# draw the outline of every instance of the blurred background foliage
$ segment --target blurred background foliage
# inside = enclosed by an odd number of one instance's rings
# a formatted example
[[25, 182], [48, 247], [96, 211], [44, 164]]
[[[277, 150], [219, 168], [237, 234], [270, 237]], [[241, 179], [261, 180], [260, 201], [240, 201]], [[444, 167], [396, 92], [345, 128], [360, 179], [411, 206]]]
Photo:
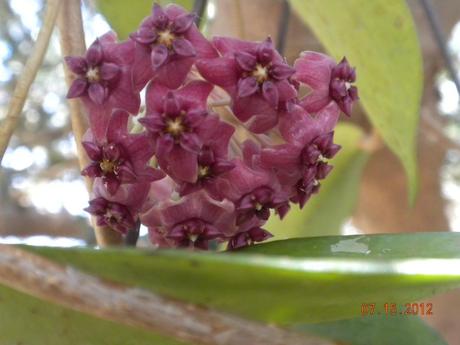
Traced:
[[[307, 1], [293, 1], [284, 44], [286, 58], [291, 62], [304, 50], [328, 51], [337, 58], [345, 53], [358, 68], [358, 81], [361, 91], [362, 101], [351, 119], [343, 119], [337, 130], [337, 141], [345, 147], [333, 162], [336, 168], [325, 182], [319, 195], [314, 196], [304, 211], [293, 210], [286, 222], [271, 221], [268, 228], [280, 238], [334, 234], [435, 231], [460, 231], [460, 97], [446, 72], [443, 60], [419, 1], [408, 0], [408, 9], [399, 2], [347, 0], [347, 11], [331, 8], [342, 1]], [[94, 236], [88, 224], [88, 216], [81, 210], [87, 205], [87, 194], [79, 174], [65, 96], [66, 91], [57, 34], [52, 40], [43, 65], [29, 95], [20, 125], [5, 156], [0, 174], [0, 243], [20, 242], [66, 246], [94, 244]], [[11, 92], [29, 54], [41, 24], [43, 0], [0, 0], [0, 122], [5, 114]], [[252, 40], [262, 40], [268, 33], [277, 41], [285, 5], [282, 0], [209, 0], [204, 15], [203, 29], [207, 35], [230, 35]], [[83, 9], [87, 45], [112, 26], [124, 39], [150, 11], [152, 0], [86, 0]], [[458, 73], [460, 69], [460, 3], [455, 0], [434, 1]], [[407, 201], [408, 190], [415, 191], [416, 182], [415, 160], [418, 160], [418, 193], [412, 208]], [[430, 321], [441, 329], [448, 329], [446, 311]], [[387, 144], [377, 144], [371, 140], [374, 126]], [[450, 302], [439, 301], [438, 305], [455, 305], [460, 308], [460, 297], [452, 294]], [[181, 0], [181, 5], [193, 8], [193, 1]], [[411, 25], [410, 14], [414, 17], [415, 28]], [[339, 27], [331, 26], [330, 21], [343, 25]], [[417, 51], [420, 44], [423, 64]], [[401, 161], [409, 176], [407, 180]]]

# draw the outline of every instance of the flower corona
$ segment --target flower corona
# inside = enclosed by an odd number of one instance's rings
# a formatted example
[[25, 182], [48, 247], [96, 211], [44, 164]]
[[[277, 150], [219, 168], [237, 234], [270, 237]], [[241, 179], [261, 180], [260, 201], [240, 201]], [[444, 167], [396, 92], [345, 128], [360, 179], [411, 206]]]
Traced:
[[[194, 24], [195, 16], [176, 5], [161, 6], [155, 3], [152, 12], [126, 42], [118, 42], [112, 31], [92, 43], [84, 57], [66, 57], [66, 63], [76, 77], [68, 92], [70, 98], [81, 98], [88, 111], [90, 128], [83, 138], [83, 146], [91, 162], [81, 173], [94, 180], [93, 196], [87, 211], [95, 216], [98, 225], [108, 227], [125, 235], [142, 224], [148, 228], [151, 241], [155, 246], [216, 249], [224, 244], [230, 250], [238, 249], [273, 237], [263, 226], [271, 216], [284, 217], [295, 204], [302, 208], [313, 194], [319, 192], [321, 180], [325, 179], [333, 167], [328, 162], [341, 148], [333, 142], [334, 128], [341, 112], [349, 116], [358, 97], [355, 71], [344, 57], [338, 64], [325, 54], [304, 51], [291, 67], [275, 48], [270, 38], [258, 43], [223, 37], [205, 38]], [[141, 92], [145, 89], [145, 113], [141, 108]], [[310, 91], [303, 97], [299, 91], [305, 85]]]

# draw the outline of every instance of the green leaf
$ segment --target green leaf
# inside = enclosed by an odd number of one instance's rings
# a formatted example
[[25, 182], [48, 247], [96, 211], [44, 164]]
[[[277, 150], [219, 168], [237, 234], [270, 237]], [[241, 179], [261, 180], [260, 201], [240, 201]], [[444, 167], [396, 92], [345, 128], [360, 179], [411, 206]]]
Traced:
[[399, 315], [389, 316], [377, 315], [347, 320], [342, 320], [333, 322], [316, 324], [309, 324], [296, 327], [297, 330], [301, 330], [351, 345], [386, 345], [390, 344], [407, 345], [448, 345], [437, 332], [422, 321], [419, 317], [413, 316], [403, 316]]
[[351, 124], [339, 123], [335, 131], [335, 142], [342, 145], [342, 149], [331, 162], [334, 168], [328, 177], [321, 184], [320, 192], [312, 197], [302, 211], [297, 207], [293, 207], [286, 217], [281, 221], [278, 217], [272, 216], [264, 228], [274, 234], [276, 239], [280, 239], [307, 236], [322, 236], [339, 234], [343, 224], [351, 214], [356, 204], [361, 175], [369, 154], [358, 147], [363, 137], [363, 133], [360, 128]]
[[64, 344], [87, 345], [150, 345], [154, 344], [169, 345], [186, 345], [180, 342], [155, 335], [140, 329], [133, 328], [96, 318], [31, 297], [0, 285], [0, 343], [6, 345], [10, 344], [37, 345], [60, 345]]
[[254, 247], [240, 253], [228, 254], [197, 253], [185, 251], [158, 251], [110, 250], [27, 248], [65, 265], [71, 265], [98, 276], [118, 282], [145, 288], [165, 296], [204, 305], [252, 319], [281, 324], [324, 321], [355, 317], [360, 315], [362, 301], [406, 303], [460, 286], [460, 233], [437, 233], [431, 234], [312, 238], [274, 242]]
[[152, 4], [156, 2], [162, 5], [165, 5], [169, 3], [175, 3], [191, 11], [193, 7], [193, 0], [179, 0], [173, 1], [159, 0], [155, 1], [151, 0], [138, 0], [134, 1], [118, 0], [96, 0], [97, 7], [107, 20], [111, 26], [117, 33], [120, 39], [124, 39], [128, 38], [129, 34], [135, 31], [143, 19], [151, 14]]
[[361, 101], [372, 123], [392, 150], [400, 159], [406, 171], [409, 182], [409, 194], [411, 201], [415, 198], [417, 186], [416, 157], [416, 138], [423, 81], [422, 60], [414, 23], [404, 0], [349, 0], [345, 3], [341, 0], [291, 0], [292, 5], [302, 19], [309, 25], [325, 47], [337, 60], [345, 55], [352, 65], [357, 66], [358, 84]]

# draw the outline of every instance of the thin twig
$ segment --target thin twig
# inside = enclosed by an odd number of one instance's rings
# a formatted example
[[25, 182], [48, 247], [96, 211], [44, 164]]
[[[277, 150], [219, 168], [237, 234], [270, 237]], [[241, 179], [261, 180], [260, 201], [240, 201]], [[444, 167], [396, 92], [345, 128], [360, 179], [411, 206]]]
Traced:
[[205, 10], [207, 6], [207, 0], [195, 0], [194, 3], [193, 8], [193, 12], [196, 13], [197, 16], [195, 20], [195, 23], [197, 27], [200, 27]]
[[282, 7], [282, 11], [281, 15], [278, 29], [277, 42], [276, 46], [281, 55], [283, 55], [285, 50], [290, 17], [291, 12], [290, 9], [290, 4], [288, 0], [283, 0]]
[[35, 79], [37, 73], [43, 61], [44, 56], [47, 50], [59, 10], [61, 4], [61, 0], [48, 0], [43, 24], [38, 35], [33, 52], [27, 61], [23, 71], [18, 80], [12, 96], [8, 111], [0, 129], [0, 164], [12, 135], [17, 126], [31, 85]]
[[231, 99], [219, 99], [221, 100], [211, 101], [209, 104], [210, 107], [222, 107], [231, 105]]
[[[81, 4], [80, 0], [65, 0], [63, 3], [57, 25], [59, 28], [61, 49], [63, 56], [74, 55], [83, 55], [86, 49], [81, 12]], [[68, 100], [73, 133], [76, 141], [78, 159], [81, 170], [89, 164], [89, 160], [81, 144], [83, 135], [88, 127], [86, 119], [87, 117], [83, 106], [80, 100], [76, 99]], [[118, 245], [122, 243], [122, 237], [116, 232], [108, 228], [96, 226], [94, 218], [92, 222], [95, 229], [97, 244], [102, 247], [113, 245]], [[65, 73], [67, 84], [70, 86], [75, 76], [65, 66]], [[92, 179], [86, 178], [85, 180], [88, 191], [91, 192], [92, 188]]]
[[246, 31], [244, 18], [244, 14], [242, 0], [236, 0], [235, 2], [236, 8], [237, 14], [236, 12], [238, 31], [238, 35], [240, 39], [245, 40], [246, 38]]
[[443, 33], [435, 10], [430, 0], [420, 0], [422, 6], [424, 10], [429, 22], [437, 44], [440, 50], [444, 60], [449, 73], [456, 87], [458, 93], [460, 96], [460, 80], [456, 72], [452, 59], [451, 55], [446, 44], [446, 41]]
[[286, 330], [278, 327], [265, 325], [202, 307], [162, 297], [147, 291], [104, 281], [74, 269], [62, 266], [42, 257], [11, 246], [0, 245], [0, 283], [24, 293], [98, 317], [126, 325], [145, 329], [148, 331], [187, 342], [204, 345], [332, 345], [329, 341], [308, 335]]

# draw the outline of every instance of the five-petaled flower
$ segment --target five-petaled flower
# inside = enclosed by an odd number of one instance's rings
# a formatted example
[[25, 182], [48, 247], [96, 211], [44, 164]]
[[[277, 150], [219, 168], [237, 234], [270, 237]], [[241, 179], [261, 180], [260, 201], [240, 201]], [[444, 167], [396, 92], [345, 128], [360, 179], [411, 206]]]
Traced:
[[345, 57], [337, 65], [335, 61], [326, 55], [314, 52], [304, 52], [299, 59], [296, 60], [294, 65], [296, 72], [294, 77], [300, 82], [308, 85], [313, 91], [299, 102], [308, 112], [316, 112], [326, 106], [331, 101], [335, 102], [342, 112], [349, 116], [351, 115], [353, 103], [359, 99], [356, 86], [352, 85], [356, 80], [356, 75], [355, 68], [351, 67]]
[[163, 9], [159, 4], [154, 4], [151, 16], [144, 19], [140, 26], [139, 30], [130, 36], [136, 43], [134, 71], [133, 77], [136, 89], [142, 89], [149, 80], [153, 79], [173, 89], [181, 85], [185, 79], [197, 57], [213, 57], [217, 55], [216, 51], [200, 32], [194, 23], [195, 14], [188, 13], [177, 5], [171, 5]]
[[248, 125], [251, 130], [257, 133], [261, 133], [274, 127], [278, 120], [278, 111], [284, 107], [278, 107], [295, 98], [297, 94], [294, 84], [290, 83], [290, 78], [295, 72], [274, 48], [270, 37], [262, 42], [250, 42], [224, 37], [213, 38], [213, 43], [221, 54], [221, 57], [210, 59], [200, 59], [197, 63], [197, 68], [205, 79], [225, 89], [232, 96], [234, 114], [243, 122], [251, 121]]
[[82, 175], [94, 178], [100, 177], [110, 194], [115, 194], [121, 184], [130, 184], [142, 182], [151, 182], [162, 178], [166, 175], [162, 172], [147, 165], [154, 153], [153, 144], [145, 134], [129, 134], [127, 129], [129, 115], [125, 112], [117, 109], [112, 115], [108, 127], [105, 140], [101, 142], [95, 141], [93, 136], [90, 131], [84, 137], [82, 144], [87, 154], [92, 161], [82, 172]]

